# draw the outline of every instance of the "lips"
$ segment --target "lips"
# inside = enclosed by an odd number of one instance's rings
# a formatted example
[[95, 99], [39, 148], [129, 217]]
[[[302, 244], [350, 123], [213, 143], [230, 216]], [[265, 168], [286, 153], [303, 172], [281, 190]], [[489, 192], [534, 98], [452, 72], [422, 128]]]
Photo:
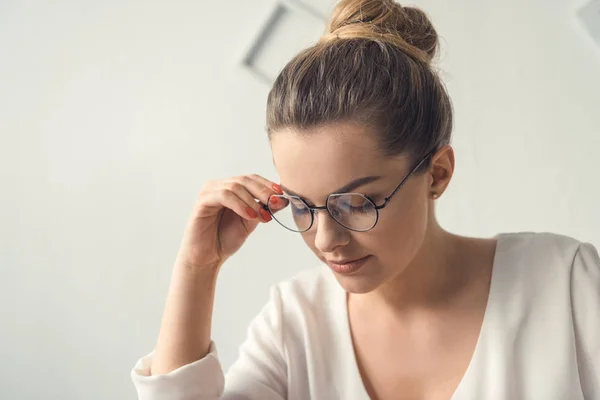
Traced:
[[371, 256], [370, 255], [359, 259], [352, 260], [346, 259], [348, 260], [327, 260], [327, 263], [334, 272], [341, 274], [349, 274], [353, 273], [357, 271], [369, 260]]

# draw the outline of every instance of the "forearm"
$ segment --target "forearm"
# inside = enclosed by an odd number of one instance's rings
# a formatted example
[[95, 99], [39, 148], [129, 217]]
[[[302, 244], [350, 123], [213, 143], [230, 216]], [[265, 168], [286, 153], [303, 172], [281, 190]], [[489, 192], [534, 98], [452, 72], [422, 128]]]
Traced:
[[189, 364], [202, 358], [208, 353], [211, 341], [211, 326], [216, 280], [218, 268], [196, 269], [176, 264], [170, 285], [151, 371], [151, 375], [159, 375], [168, 373], [182, 366]]

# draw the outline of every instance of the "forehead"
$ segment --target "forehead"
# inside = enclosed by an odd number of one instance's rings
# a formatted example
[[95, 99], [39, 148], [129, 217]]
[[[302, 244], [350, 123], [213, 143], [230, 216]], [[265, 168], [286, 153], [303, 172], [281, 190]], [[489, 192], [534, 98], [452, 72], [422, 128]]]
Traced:
[[404, 158], [397, 158], [385, 157], [378, 148], [376, 138], [376, 133], [370, 128], [350, 123], [337, 123], [317, 127], [309, 130], [298, 131], [292, 130], [282, 130], [272, 134], [271, 141], [274, 163], [283, 185], [293, 191], [313, 199], [319, 199], [352, 181], [367, 176], [380, 175], [384, 176], [394, 170], [398, 171], [404, 164]]

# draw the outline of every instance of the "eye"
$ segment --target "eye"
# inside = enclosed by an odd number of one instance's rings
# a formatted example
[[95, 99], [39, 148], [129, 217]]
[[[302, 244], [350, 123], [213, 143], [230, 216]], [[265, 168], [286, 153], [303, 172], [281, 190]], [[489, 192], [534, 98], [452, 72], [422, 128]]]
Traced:
[[369, 203], [365, 202], [365, 204], [361, 206], [350, 206], [350, 212], [355, 213], [365, 213], [369, 212], [372, 208], [372, 207]]
[[351, 196], [347, 198], [341, 198], [338, 205], [342, 210], [346, 210], [346, 212], [355, 213], [364, 213], [370, 211], [372, 208], [372, 204], [365, 198], [361, 196], [355, 196]]
[[303, 215], [309, 213], [310, 211], [303, 203], [299, 203], [295, 201], [294, 201], [290, 203], [292, 204], [291, 205], [293, 213], [297, 215]]

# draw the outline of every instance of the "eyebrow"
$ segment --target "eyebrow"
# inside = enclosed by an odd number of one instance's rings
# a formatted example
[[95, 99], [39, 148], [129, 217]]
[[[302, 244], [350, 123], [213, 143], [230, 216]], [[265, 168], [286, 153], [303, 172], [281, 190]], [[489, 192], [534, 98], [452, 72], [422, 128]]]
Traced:
[[[356, 179], [345, 185], [339, 188], [332, 193], [346, 193], [351, 191], [361, 186], [378, 180], [382, 178], [381, 176], [368, 176]], [[305, 199], [305, 197], [286, 188], [285, 186], [281, 185], [282, 190], [290, 195], [296, 196]]]

